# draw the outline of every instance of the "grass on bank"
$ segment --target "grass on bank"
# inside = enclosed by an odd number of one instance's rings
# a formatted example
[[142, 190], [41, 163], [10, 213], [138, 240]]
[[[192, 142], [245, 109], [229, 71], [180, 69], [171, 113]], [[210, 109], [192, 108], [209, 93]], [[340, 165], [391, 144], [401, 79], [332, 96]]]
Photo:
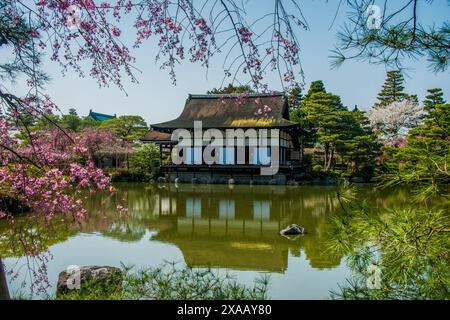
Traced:
[[209, 269], [191, 268], [187, 266], [179, 267], [174, 263], [167, 263], [151, 268], [144, 268], [134, 271], [128, 266], [122, 266], [123, 274], [122, 285], [108, 285], [91, 282], [83, 283], [80, 290], [72, 290], [65, 294], [59, 294], [54, 298], [60, 300], [173, 300], [262, 300], [268, 299], [269, 276], [262, 276], [255, 280], [253, 286], [248, 286], [238, 283], [235, 277], [229, 274], [220, 274]]

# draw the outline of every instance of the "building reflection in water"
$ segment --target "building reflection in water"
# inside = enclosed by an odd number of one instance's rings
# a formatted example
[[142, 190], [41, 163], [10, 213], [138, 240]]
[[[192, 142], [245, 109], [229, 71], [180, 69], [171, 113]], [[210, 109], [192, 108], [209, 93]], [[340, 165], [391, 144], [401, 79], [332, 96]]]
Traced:
[[[153, 230], [157, 232], [151, 239], [176, 245], [181, 251], [187, 264], [193, 267], [217, 267], [244, 270], [283, 272], [288, 268], [288, 255], [298, 256], [303, 253], [313, 268], [332, 268], [340, 265], [340, 259], [326, 251], [327, 230], [329, 226], [327, 220], [337, 207], [334, 199], [335, 189], [322, 187], [298, 187], [292, 188], [280, 186], [237, 186], [232, 187], [217, 185], [167, 185], [162, 188], [155, 186], [148, 187], [123, 185], [118, 187], [117, 198], [126, 200], [130, 213], [128, 219], [121, 222], [115, 221], [108, 231], [104, 230], [103, 234], [120, 239], [134, 239], [129, 233], [135, 231], [138, 238], [142, 236], [144, 230]], [[305, 227], [308, 233], [294, 240], [286, 239], [278, 234], [281, 229], [294, 222]], [[99, 200], [105, 204], [105, 199], [96, 198], [91, 201], [92, 208], [96, 208]], [[121, 234], [121, 230], [126, 230], [126, 234]]]
[[[237, 185], [232, 188], [226, 185], [166, 185], [162, 186], [137, 184], [120, 184], [114, 197], [98, 194], [91, 197], [88, 204], [90, 213], [89, 218], [83, 225], [83, 232], [100, 232], [104, 235], [123, 241], [140, 241], [149, 230], [157, 232], [151, 239], [178, 246], [181, 251], [187, 264], [193, 267], [220, 267], [233, 269], [284, 272], [287, 268], [289, 255], [297, 257], [303, 254], [313, 268], [334, 268], [340, 264], [341, 258], [333, 255], [326, 250], [329, 237], [329, 217], [340, 209], [335, 197], [336, 188], [332, 187], [308, 186], [293, 187], [279, 186], [251, 186]], [[361, 187], [359, 196], [370, 202], [372, 208], [401, 206], [408, 197], [403, 190], [374, 191], [371, 186]], [[307, 234], [293, 241], [286, 239], [278, 234], [281, 229], [294, 222], [305, 227]], [[114, 208], [119, 203], [126, 205], [129, 210], [129, 216], [118, 218]]]
[[[332, 187], [238, 186], [231, 187], [218, 185], [167, 185], [162, 187], [144, 184], [118, 184], [116, 193], [112, 196], [108, 193], [89, 194], [86, 204], [89, 214], [85, 221], [71, 225], [56, 218], [50, 224], [38, 225], [26, 215], [16, 217], [14, 228], [5, 221], [0, 221], [0, 256], [6, 260], [12, 258], [10, 265], [17, 263], [16, 258], [23, 255], [23, 251], [15, 250], [18, 236], [23, 240], [38, 234], [43, 249], [58, 244], [67, 243], [59, 247], [55, 261], [72, 261], [74, 252], [78, 258], [77, 263], [108, 263], [112, 261], [130, 263], [137, 262], [146, 267], [165, 259], [181, 259], [181, 255], [188, 266], [195, 267], [206, 267], [284, 273], [278, 280], [283, 279], [294, 285], [302, 277], [322, 280], [322, 274], [308, 273], [314, 269], [336, 269], [332, 272], [339, 272], [342, 257], [333, 255], [326, 250], [329, 237], [329, 218], [340, 210], [335, 195], [336, 189]], [[359, 186], [358, 198], [367, 200], [369, 208], [377, 212], [381, 207], [392, 209], [402, 207], [409, 197], [409, 192], [400, 189], [379, 191], [370, 186]], [[303, 225], [308, 233], [293, 240], [287, 239], [279, 235], [279, 230], [292, 223]], [[129, 211], [126, 215], [119, 215], [115, 207], [119, 204], [127, 206]], [[60, 269], [59, 265], [50, 276], [55, 282]], [[304, 269], [305, 261], [310, 265], [311, 269]], [[83, 237], [87, 233], [95, 234], [88, 237]], [[148, 260], [149, 253], [155, 256]], [[336, 283], [333, 277], [331, 287]], [[325, 271], [324, 278], [330, 273]], [[77, 245], [79, 249], [73, 252]], [[99, 251], [102, 256], [96, 256]]]

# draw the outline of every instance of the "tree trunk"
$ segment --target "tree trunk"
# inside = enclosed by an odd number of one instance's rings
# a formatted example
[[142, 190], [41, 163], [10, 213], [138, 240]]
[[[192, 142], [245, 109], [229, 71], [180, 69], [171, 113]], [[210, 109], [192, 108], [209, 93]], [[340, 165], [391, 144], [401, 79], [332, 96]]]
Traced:
[[5, 272], [3, 264], [1, 258], [0, 259], [0, 300], [10, 300], [10, 298], [8, 286]]
[[325, 172], [326, 171], [330, 171], [328, 170], [332, 167], [331, 166], [334, 156], [334, 149], [332, 146], [331, 151], [331, 152], [328, 158], [328, 162], [326, 168]]
[[329, 150], [329, 145], [330, 144], [326, 143], [324, 145], [324, 163], [323, 167], [325, 172], [327, 171], [328, 158]]

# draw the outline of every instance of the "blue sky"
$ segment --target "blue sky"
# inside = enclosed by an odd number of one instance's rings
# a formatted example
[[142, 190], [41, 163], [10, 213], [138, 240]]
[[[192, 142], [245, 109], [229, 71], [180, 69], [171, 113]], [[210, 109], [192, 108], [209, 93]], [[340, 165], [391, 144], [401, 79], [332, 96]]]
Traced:
[[[223, 72], [221, 68], [223, 57], [217, 57], [213, 62], [206, 77], [206, 70], [197, 64], [192, 64], [187, 60], [177, 67], [177, 85], [173, 86], [167, 72], [161, 69], [154, 61], [157, 48], [154, 43], [147, 43], [135, 53], [138, 68], [143, 72], [137, 75], [140, 84], [124, 83], [128, 96], [116, 87], [100, 88], [94, 80], [87, 78], [80, 79], [76, 74], [61, 75], [57, 65], [46, 61], [45, 68], [53, 79], [46, 88], [48, 92], [64, 112], [74, 106], [80, 115], [87, 115], [91, 108], [98, 112], [121, 115], [132, 114], [141, 115], [149, 124], [174, 119], [181, 111], [188, 93], [204, 93], [209, 89], [220, 86]], [[385, 78], [386, 67], [381, 65], [373, 65], [351, 61], [345, 63], [338, 69], [331, 69], [329, 57], [336, 41], [335, 35], [346, 18], [346, 8], [341, 9], [333, 26], [329, 29], [337, 8], [338, 1], [312, 0], [299, 1], [311, 30], [296, 33], [301, 47], [301, 61], [305, 74], [306, 88], [311, 81], [320, 79], [324, 81], [327, 90], [341, 96], [343, 103], [350, 107], [357, 105], [363, 108], [370, 107], [374, 103]], [[428, 88], [440, 87], [444, 89], [446, 99], [450, 101], [450, 71], [434, 74], [428, 70], [426, 60], [410, 61], [407, 65], [410, 69], [405, 77], [405, 92], [416, 93], [422, 101]], [[423, 24], [439, 24], [450, 16], [449, 2], [445, 0], [435, 0], [431, 7], [426, 6], [423, 11]], [[253, 17], [259, 16], [270, 10], [273, 0], [248, 0], [249, 15]], [[268, 75], [268, 79], [274, 89], [280, 89], [279, 80], [274, 76]], [[18, 82], [18, 88], [23, 86]]]

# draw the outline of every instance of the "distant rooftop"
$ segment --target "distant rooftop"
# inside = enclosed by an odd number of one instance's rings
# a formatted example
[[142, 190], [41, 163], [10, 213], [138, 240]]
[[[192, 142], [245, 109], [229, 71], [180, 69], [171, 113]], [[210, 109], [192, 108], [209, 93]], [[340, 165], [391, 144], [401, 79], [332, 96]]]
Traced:
[[98, 121], [105, 121], [110, 120], [116, 118], [116, 114], [112, 115], [109, 115], [95, 112], [91, 109], [88, 116], [89, 116], [95, 120]]

